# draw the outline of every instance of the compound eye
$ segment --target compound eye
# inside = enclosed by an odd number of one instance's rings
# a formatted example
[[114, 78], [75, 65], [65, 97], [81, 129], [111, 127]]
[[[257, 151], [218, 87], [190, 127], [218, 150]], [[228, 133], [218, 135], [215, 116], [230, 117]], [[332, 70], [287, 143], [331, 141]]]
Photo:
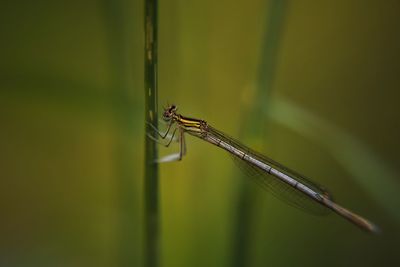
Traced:
[[170, 112], [174, 112], [177, 111], [177, 107], [175, 105], [171, 105], [170, 110]]

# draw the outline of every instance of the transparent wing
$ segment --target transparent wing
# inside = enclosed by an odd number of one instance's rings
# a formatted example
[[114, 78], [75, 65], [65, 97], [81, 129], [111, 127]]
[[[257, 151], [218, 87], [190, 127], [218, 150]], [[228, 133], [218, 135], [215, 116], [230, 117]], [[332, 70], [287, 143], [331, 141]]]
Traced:
[[[263, 188], [271, 193], [278, 198], [290, 205], [312, 214], [317, 215], [325, 215], [329, 213], [329, 209], [309, 197], [294, 187], [250, 164], [233, 155], [231, 156], [238, 167], [242, 170], [255, 182]], [[313, 190], [329, 198], [330, 198], [328, 192], [320, 186], [301, 175], [295, 172], [273, 160], [249, 148], [238, 141], [217, 130], [210, 126], [208, 126], [210, 133], [227, 143], [261, 161], [299, 181]]]

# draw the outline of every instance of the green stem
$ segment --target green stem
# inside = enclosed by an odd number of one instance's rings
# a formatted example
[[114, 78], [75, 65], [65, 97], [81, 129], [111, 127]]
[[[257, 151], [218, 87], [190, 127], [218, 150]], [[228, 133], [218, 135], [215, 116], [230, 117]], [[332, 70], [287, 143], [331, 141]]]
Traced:
[[[146, 267], [157, 267], [159, 264], [159, 204], [158, 193], [159, 189], [158, 174], [158, 164], [154, 161], [157, 157], [157, 144], [145, 136], [145, 169], [144, 180], [145, 208], [145, 232], [144, 261]], [[144, 59], [145, 65], [145, 121], [150, 123], [157, 127], [158, 114], [157, 83], [157, 0], [145, 0], [145, 55]], [[149, 126], [145, 126], [147, 132]]]
[[[280, 0], [273, 0], [269, 5], [269, 9], [267, 14], [266, 29], [264, 36], [264, 43], [260, 58], [259, 73], [256, 95], [252, 109], [245, 112], [246, 116], [241, 120], [243, 120], [241, 129], [245, 129], [255, 137], [259, 138], [263, 135], [264, 129], [264, 125], [254, 118], [259, 118], [260, 111], [267, 109], [270, 101], [269, 94], [273, 86], [276, 66], [284, 19], [287, 2]], [[253, 220], [258, 219], [253, 208], [255, 201], [254, 197], [245, 183], [238, 192], [235, 232], [232, 255], [233, 254], [231, 266], [238, 267], [248, 265], [251, 251], [251, 228], [254, 224]]]

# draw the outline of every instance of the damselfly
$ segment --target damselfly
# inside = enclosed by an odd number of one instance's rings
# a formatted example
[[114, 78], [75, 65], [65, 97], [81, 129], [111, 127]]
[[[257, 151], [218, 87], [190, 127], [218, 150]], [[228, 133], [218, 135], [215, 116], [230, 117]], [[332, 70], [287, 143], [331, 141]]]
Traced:
[[[230, 153], [243, 167], [247, 169], [251, 177], [260, 185], [294, 206], [316, 213], [320, 213], [328, 210], [332, 210], [336, 213], [364, 230], [371, 232], [377, 232], [378, 228], [372, 223], [360, 216], [342, 207], [333, 201], [329, 194], [320, 186], [301, 175], [287, 168], [275, 161], [249, 148], [218, 130], [209, 125], [206, 121], [199, 119], [189, 118], [177, 113], [177, 106], [171, 105], [164, 109], [163, 119], [168, 125], [164, 133], [159, 132], [154, 126], [150, 125], [157, 134], [163, 139], [167, 141], [164, 145], [169, 146], [174, 139], [177, 132], [180, 145], [180, 149], [179, 153], [164, 157], [158, 161], [163, 162], [179, 160], [186, 154], [185, 133], [192, 135], [219, 147]], [[156, 141], [158, 139], [148, 133], [149, 137]], [[168, 133], [174, 128], [172, 134]]]

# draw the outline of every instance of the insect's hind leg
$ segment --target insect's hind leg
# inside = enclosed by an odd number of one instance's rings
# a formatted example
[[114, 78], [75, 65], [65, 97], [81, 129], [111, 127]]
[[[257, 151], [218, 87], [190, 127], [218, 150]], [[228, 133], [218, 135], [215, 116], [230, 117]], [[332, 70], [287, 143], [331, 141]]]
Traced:
[[179, 131], [179, 135], [178, 139], [180, 143], [180, 151], [176, 153], [171, 154], [163, 157], [157, 160], [156, 161], [156, 162], [161, 163], [167, 162], [180, 161], [186, 153], [186, 144], [184, 134], [184, 130], [180, 128]]

